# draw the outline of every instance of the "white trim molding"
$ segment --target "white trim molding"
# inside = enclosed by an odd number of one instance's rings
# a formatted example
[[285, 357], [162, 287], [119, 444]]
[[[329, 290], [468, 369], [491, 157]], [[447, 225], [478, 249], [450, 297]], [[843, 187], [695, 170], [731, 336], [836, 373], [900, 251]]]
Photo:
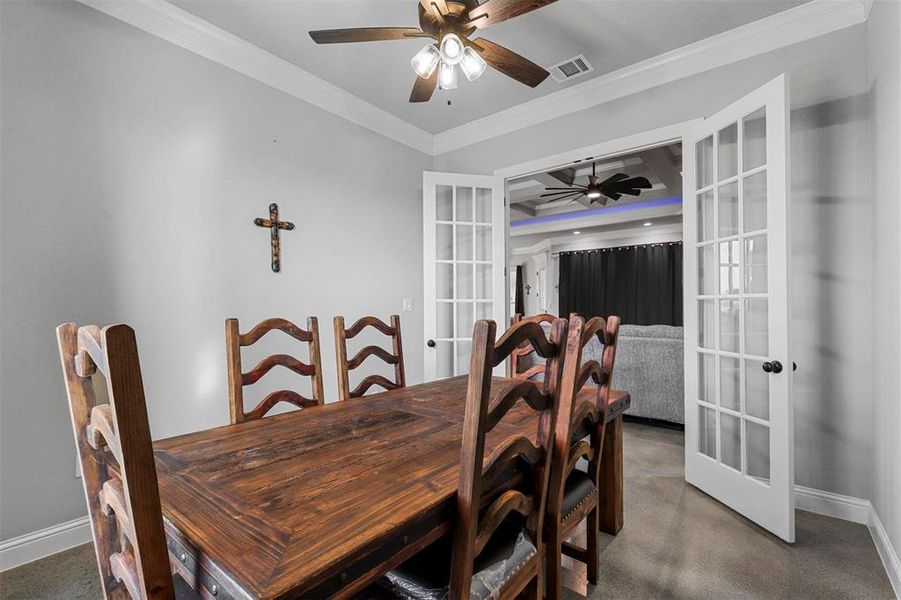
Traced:
[[867, 525], [894, 591], [897, 598], [901, 599], [901, 561], [884, 526], [874, 508], [871, 505], [870, 518]]
[[432, 134], [298, 67], [163, 0], [78, 0], [86, 5], [176, 45], [361, 126], [427, 154], [432, 155], [433, 138]]
[[872, 503], [867, 500], [795, 485], [795, 504], [797, 509], [866, 525], [873, 541], [895, 594], [901, 600], [901, 562], [888, 534]]
[[601, 104], [774, 50], [801, 42], [867, 21], [866, 3], [860, 0], [813, 0], [804, 4], [594, 78], [582, 83], [436, 134], [434, 140], [434, 154], [438, 155]]
[[868, 500], [842, 495], [797, 485], [795, 485], [795, 503], [796, 509], [865, 525], [869, 523], [872, 506]]
[[0, 542], [0, 572], [58, 553], [85, 543], [91, 542], [92, 538], [90, 523], [88, 517], [84, 516], [73, 520]]
[[508, 166], [495, 170], [494, 174], [509, 179], [517, 178], [554, 169], [561, 166], [592, 159], [600, 160], [609, 156], [637, 152], [644, 149], [682, 141], [683, 137], [699, 123], [703, 122], [703, 117], [673, 124], [592, 145], [547, 156]]

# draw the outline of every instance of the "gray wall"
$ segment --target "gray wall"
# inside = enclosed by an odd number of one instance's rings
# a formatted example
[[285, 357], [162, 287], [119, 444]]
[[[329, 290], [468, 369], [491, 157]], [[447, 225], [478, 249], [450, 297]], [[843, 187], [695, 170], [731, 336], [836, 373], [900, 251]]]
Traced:
[[901, 277], [899, 234], [901, 227], [898, 193], [898, 182], [901, 171], [901, 61], [901, 5], [895, 0], [878, 0], [873, 6], [868, 24], [873, 134], [874, 215], [873, 228], [874, 241], [873, 272], [874, 287], [872, 313], [878, 316], [874, 338], [874, 397], [871, 435], [874, 447], [871, 475], [873, 484], [872, 501], [897, 551], [901, 551], [901, 384], [899, 342], [901, 342], [899, 284]]
[[[302, 321], [310, 314], [321, 318], [326, 395], [336, 397], [331, 316], [399, 313], [402, 297], [414, 298], [416, 312], [402, 314], [409, 381], [422, 378], [421, 247], [421, 172], [431, 167], [431, 158], [212, 63], [75, 2], [24, 2], [0, 0], [2, 51], [2, 177], [0, 303], [2, 483], [0, 487], [0, 539], [6, 539], [85, 515], [81, 482], [74, 477], [74, 448], [53, 330], [60, 322], [98, 323], [127, 322], [137, 330], [153, 434], [157, 438], [227, 423], [223, 318], [234, 315], [247, 324], [274, 314]], [[298, 229], [283, 234], [281, 274], [270, 272], [268, 232], [251, 224], [275, 200]]]
[[[0, 540], [82, 516], [84, 508], [52, 330], [59, 322], [130, 322], [138, 333], [154, 437], [164, 437], [226, 422], [223, 317], [236, 316], [248, 323], [276, 313], [300, 320], [310, 313], [321, 316], [327, 394], [335, 394], [330, 316], [398, 312], [402, 297], [414, 297], [416, 312], [403, 314], [410, 382], [422, 377], [421, 335], [421, 170], [491, 172], [497, 168], [708, 114], [784, 71], [791, 75], [792, 101], [794, 339], [796, 356], [797, 480], [802, 485], [873, 499], [897, 546], [901, 545], [901, 477], [898, 473], [898, 285], [897, 128], [897, 5], [879, 0], [869, 23], [599, 106], [432, 159], [134, 29], [76, 3], [0, 1], [2, 131], [0, 241]], [[267, 234], [249, 223], [274, 200], [299, 229], [283, 235], [283, 273], [269, 272]], [[355, 194], [342, 194], [339, 185], [353, 177]], [[872, 181], [892, 194], [871, 194]], [[894, 38], [895, 56], [884, 50]], [[869, 52], [872, 88], [865, 68]]]
[[874, 324], [869, 311], [860, 309], [871, 304], [872, 273], [867, 267], [872, 257], [873, 200], [869, 192], [869, 108], [866, 70], [867, 50], [866, 27], [860, 25], [598, 106], [436, 157], [436, 170], [489, 173], [495, 169], [710, 114], [783, 72], [789, 73], [792, 99], [792, 260], [794, 360], [801, 366], [795, 377], [794, 397], [796, 409], [796, 482], [802, 485], [863, 498], [870, 498], [870, 477], [867, 467], [873, 454], [869, 435], [873, 367], [870, 343]]

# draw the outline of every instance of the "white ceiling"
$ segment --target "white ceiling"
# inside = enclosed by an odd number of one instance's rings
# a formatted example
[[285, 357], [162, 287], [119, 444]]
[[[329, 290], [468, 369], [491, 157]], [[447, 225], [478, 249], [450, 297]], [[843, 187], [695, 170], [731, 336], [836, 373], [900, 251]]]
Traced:
[[595, 72], [560, 85], [550, 78], [533, 90], [491, 70], [473, 84], [463, 80], [457, 90], [437, 92], [429, 104], [411, 104], [407, 101], [415, 77], [408, 62], [424, 41], [414, 40], [316, 46], [307, 34], [308, 30], [374, 26], [418, 26], [415, 0], [169, 0], [173, 4], [429, 132], [440, 132], [696, 41], [802, 4], [804, 0], [562, 0], [526, 15], [484, 30], [485, 37], [505, 46], [546, 67], [583, 53], [593, 65]]

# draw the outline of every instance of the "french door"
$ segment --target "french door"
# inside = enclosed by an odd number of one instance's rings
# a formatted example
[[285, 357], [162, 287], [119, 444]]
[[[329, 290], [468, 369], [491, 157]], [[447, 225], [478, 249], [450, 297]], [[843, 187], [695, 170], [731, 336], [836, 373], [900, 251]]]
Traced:
[[787, 82], [784, 74], [705, 120], [684, 140], [685, 364], [685, 469], [687, 481], [785, 540], [794, 542], [794, 477], [792, 379], [789, 327], [789, 108]]
[[423, 173], [424, 313], [425, 355], [424, 366], [426, 381], [469, 373], [473, 324], [480, 319], [494, 319], [502, 332], [506, 328], [505, 263], [505, 227], [504, 182], [502, 177], [430, 172]]

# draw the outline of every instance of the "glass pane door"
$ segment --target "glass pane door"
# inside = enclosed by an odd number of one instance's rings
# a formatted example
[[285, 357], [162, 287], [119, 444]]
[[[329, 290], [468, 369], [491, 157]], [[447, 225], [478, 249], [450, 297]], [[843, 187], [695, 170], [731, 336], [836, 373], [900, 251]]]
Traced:
[[502, 180], [497, 178], [454, 174], [427, 173], [424, 182], [425, 295], [425, 330], [427, 338], [426, 380], [468, 374], [473, 326], [478, 319], [494, 319], [503, 323], [505, 310], [503, 260], [504, 248]]
[[697, 280], [698, 332], [697, 339], [699, 391], [696, 410], [701, 427], [697, 430], [699, 451], [711, 459], [763, 485], [769, 485], [769, 379], [763, 365], [769, 362], [768, 323], [768, 279], [766, 201], [767, 166], [766, 159], [766, 110], [760, 107], [701, 140], [696, 146], [696, 204], [698, 228], [697, 255]]
[[702, 122], [685, 145], [685, 269], [686, 480], [789, 542], [794, 539], [793, 478], [793, 433], [791, 399], [791, 363], [789, 359], [788, 146], [788, 106], [786, 81], [781, 76]]

